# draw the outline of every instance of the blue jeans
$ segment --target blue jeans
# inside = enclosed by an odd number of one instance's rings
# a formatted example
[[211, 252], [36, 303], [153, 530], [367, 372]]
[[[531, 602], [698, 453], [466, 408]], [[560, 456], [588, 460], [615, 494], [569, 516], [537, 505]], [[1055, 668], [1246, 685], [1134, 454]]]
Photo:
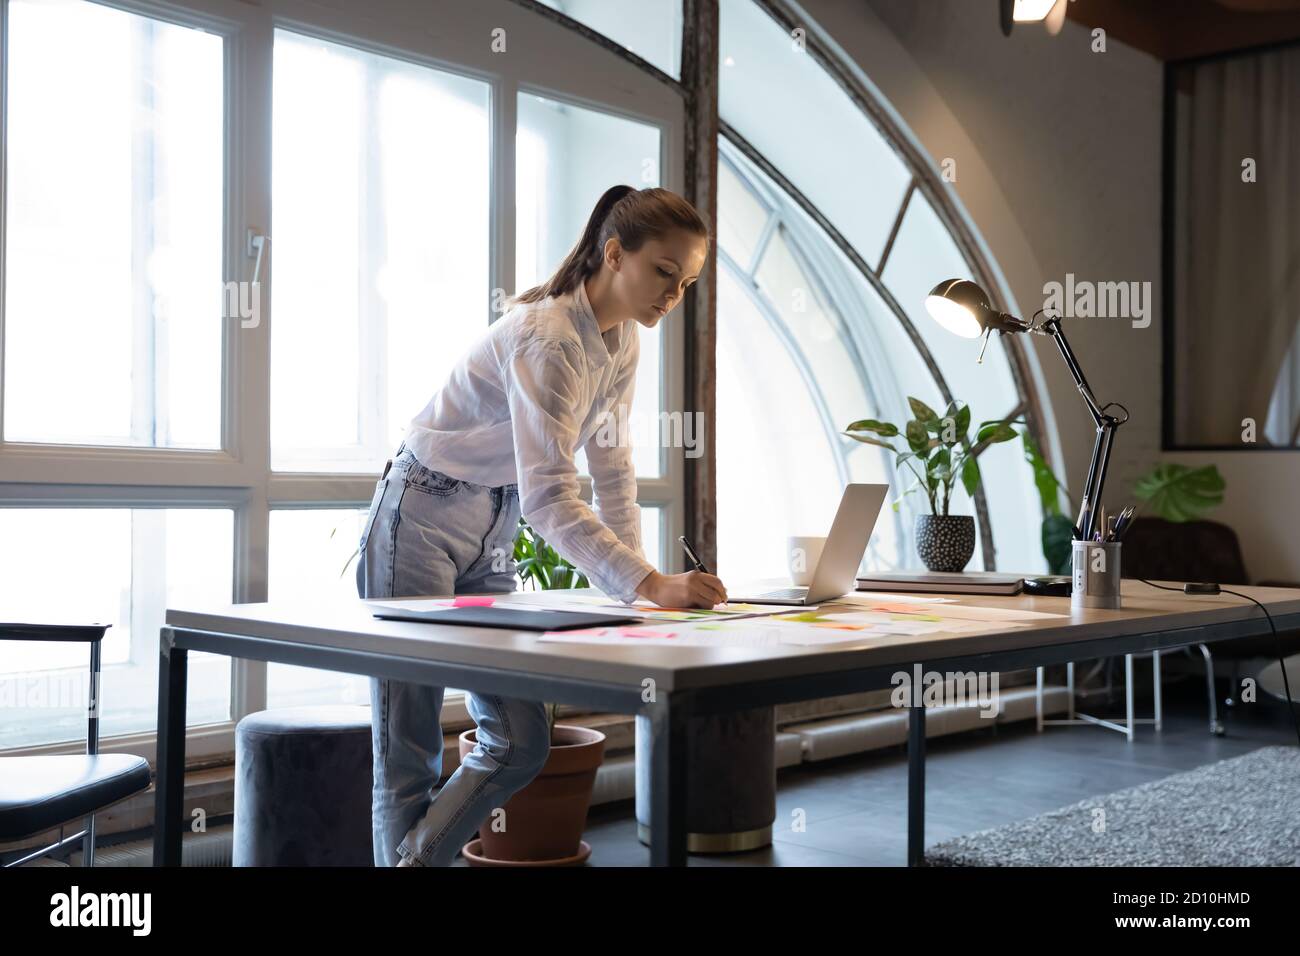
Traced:
[[[543, 703], [467, 693], [468, 711], [477, 723], [477, 745], [435, 795], [431, 792], [441, 777], [443, 738], [440, 717], [444, 688], [387, 679], [371, 678], [373, 768], [372, 825], [375, 865], [395, 866], [399, 855], [413, 866], [448, 865], [493, 812], [536, 776], [547, 759], [550, 743]], [[359, 597], [448, 596], [459, 593], [513, 592], [516, 588], [513, 545], [520, 512], [517, 485], [489, 487], [458, 480], [421, 465], [404, 443], [376, 487], [360, 545], [357, 579]]]

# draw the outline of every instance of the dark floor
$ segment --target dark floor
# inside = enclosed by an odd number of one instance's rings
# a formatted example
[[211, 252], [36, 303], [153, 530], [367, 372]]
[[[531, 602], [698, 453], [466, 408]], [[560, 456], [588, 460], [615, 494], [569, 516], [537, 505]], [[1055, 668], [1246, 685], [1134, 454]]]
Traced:
[[[1032, 720], [1001, 727], [930, 739], [927, 744], [927, 846], [958, 835], [1019, 820], [1097, 795], [1139, 784], [1270, 745], [1298, 743], [1289, 716], [1278, 705], [1246, 704], [1220, 714], [1228, 729], [1224, 737], [1210, 735], [1203, 683], [1171, 681], [1164, 690], [1164, 728], [1158, 735], [1150, 724], [1138, 726], [1131, 744], [1119, 733], [1093, 726], [1049, 726], [1039, 735]], [[690, 857], [691, 866], [904, 866], [906, 855], [906, 753], [902, 747], [779, 770], [773, 845], [749, 853]], [[585, 836], [593, 850], [588, 866], [648, 866], [649, 849], [637, 840], [633, 800], [592, 807]], [[805, 811], [806, 828], [796, 833], [792, 825], [796, 809]], [[1138, 716], [1150, 716], [1150, 701], [1138, 702]], [[1123, 712], [1120, 706], [1096, 711], [1106, 716]]]

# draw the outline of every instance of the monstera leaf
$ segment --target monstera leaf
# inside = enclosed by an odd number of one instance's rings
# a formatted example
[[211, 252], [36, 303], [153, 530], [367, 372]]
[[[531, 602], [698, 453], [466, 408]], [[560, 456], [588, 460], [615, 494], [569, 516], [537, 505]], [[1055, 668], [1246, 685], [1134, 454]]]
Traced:
[[1182, 522], [1199, 519], [1207, 512], [1222, 503], [1225, 483], [1214, 465], [1191, 468], [1180, 464], [1162, 463], [1135, 483], [1134, 494], [1152, 513], [1171, 522]]

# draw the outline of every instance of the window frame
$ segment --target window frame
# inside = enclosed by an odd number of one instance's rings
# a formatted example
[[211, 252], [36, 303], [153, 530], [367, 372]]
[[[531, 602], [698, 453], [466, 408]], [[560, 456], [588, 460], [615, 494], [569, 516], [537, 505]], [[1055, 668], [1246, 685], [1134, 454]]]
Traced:
[[[657, 126], [660, 132], [660, 183], [681, 193], [685, 183], [685, 105], [682, 86], [652, 68], [643, 68], [608, 42], [597, 43], [530, 4], [494, 0], [374, 0], [363, 9], [329, 9], [306, 0], [266, 0], [260, 7], [233, 0], [87, 0], [107, 7], [217, 34], [223, 38], [224, 151], [222, 280], [251, 280], [254, 261], [246, 252], [249, 233], [274, 235], [271, 205], [273, 32], [283, 29], [480, 80], [489, 84], [491, 134], [489, 288], [485, 289], [483, 331], [497, 316], [492, 312], [493, 290], [515, 290], [515, 123], [518, 92], [530, 92]], [[237, 316], [223, 318], [220, 450], [4, 441], [0, 433], [0, 507], [229, 507], [234, 513], [233, 603], [266, 601], [270, 514], [273, 509], [369, 507], [381, 461], [372, 473], [273, 472], [270, 459], [270, 330], [274, 317], [274, 240], [263, 263], [261, 325], [242, 329]], [[187, 726], [187, 756], [196, 763], [232, 753], [237, 720], [267, 706], [266, 662], [233, 659], [231, 672], [230, 721]], [[659, 511], [660, 563], [665, 562], [668, 542], [684, 531], [684, 455], [660, 447], [660, 477], [638, 479], [638, 502]], [[662, 325], [661, 410], [683, 408], [685, 334], [681, 314]], [[103, 738], [101, 752], [131, 752], [154, 760], [156, 733], [150, 731]], [[3, 357], [6, 170], [0, 165], [0, 363]], [[85, 744], [77, 740], [9, 749], [6, 754], [77, 753]], [[0, 75], [0, 158], [7, 138], [7, 75]], [[492, 29], [504, 28], [508, 57], [491, 51]], [[0, 0], [0, 44], [8, 44], [8, 0]], [[448, 720], [464, 716], [463, 703], [453, 695], [446, 703]], [[591, 499], [591, 479], [581, 479], [583, 495]], [[0, 386], [0, 427], [5, 394]]]

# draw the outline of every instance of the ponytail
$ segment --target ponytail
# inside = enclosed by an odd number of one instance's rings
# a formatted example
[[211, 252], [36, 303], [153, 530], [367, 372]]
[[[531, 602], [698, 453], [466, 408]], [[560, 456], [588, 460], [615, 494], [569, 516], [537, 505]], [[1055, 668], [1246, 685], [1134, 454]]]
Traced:
[[617, 237], [625, 251], [637, 251], [649, 238], [659, 238], [677, 227], [709, 239], [708, 226], [692, 204], [672, 191], [657, 187], [638, 190], [626, 185], [616, 185], [605, 191], [594, 206], [580, 238], [547, 281], [513, 297], [508, 304], [529, 303], [571, 292], [584, 280], [598, 271], [603, 260], [604, 248], [609, 238]]

